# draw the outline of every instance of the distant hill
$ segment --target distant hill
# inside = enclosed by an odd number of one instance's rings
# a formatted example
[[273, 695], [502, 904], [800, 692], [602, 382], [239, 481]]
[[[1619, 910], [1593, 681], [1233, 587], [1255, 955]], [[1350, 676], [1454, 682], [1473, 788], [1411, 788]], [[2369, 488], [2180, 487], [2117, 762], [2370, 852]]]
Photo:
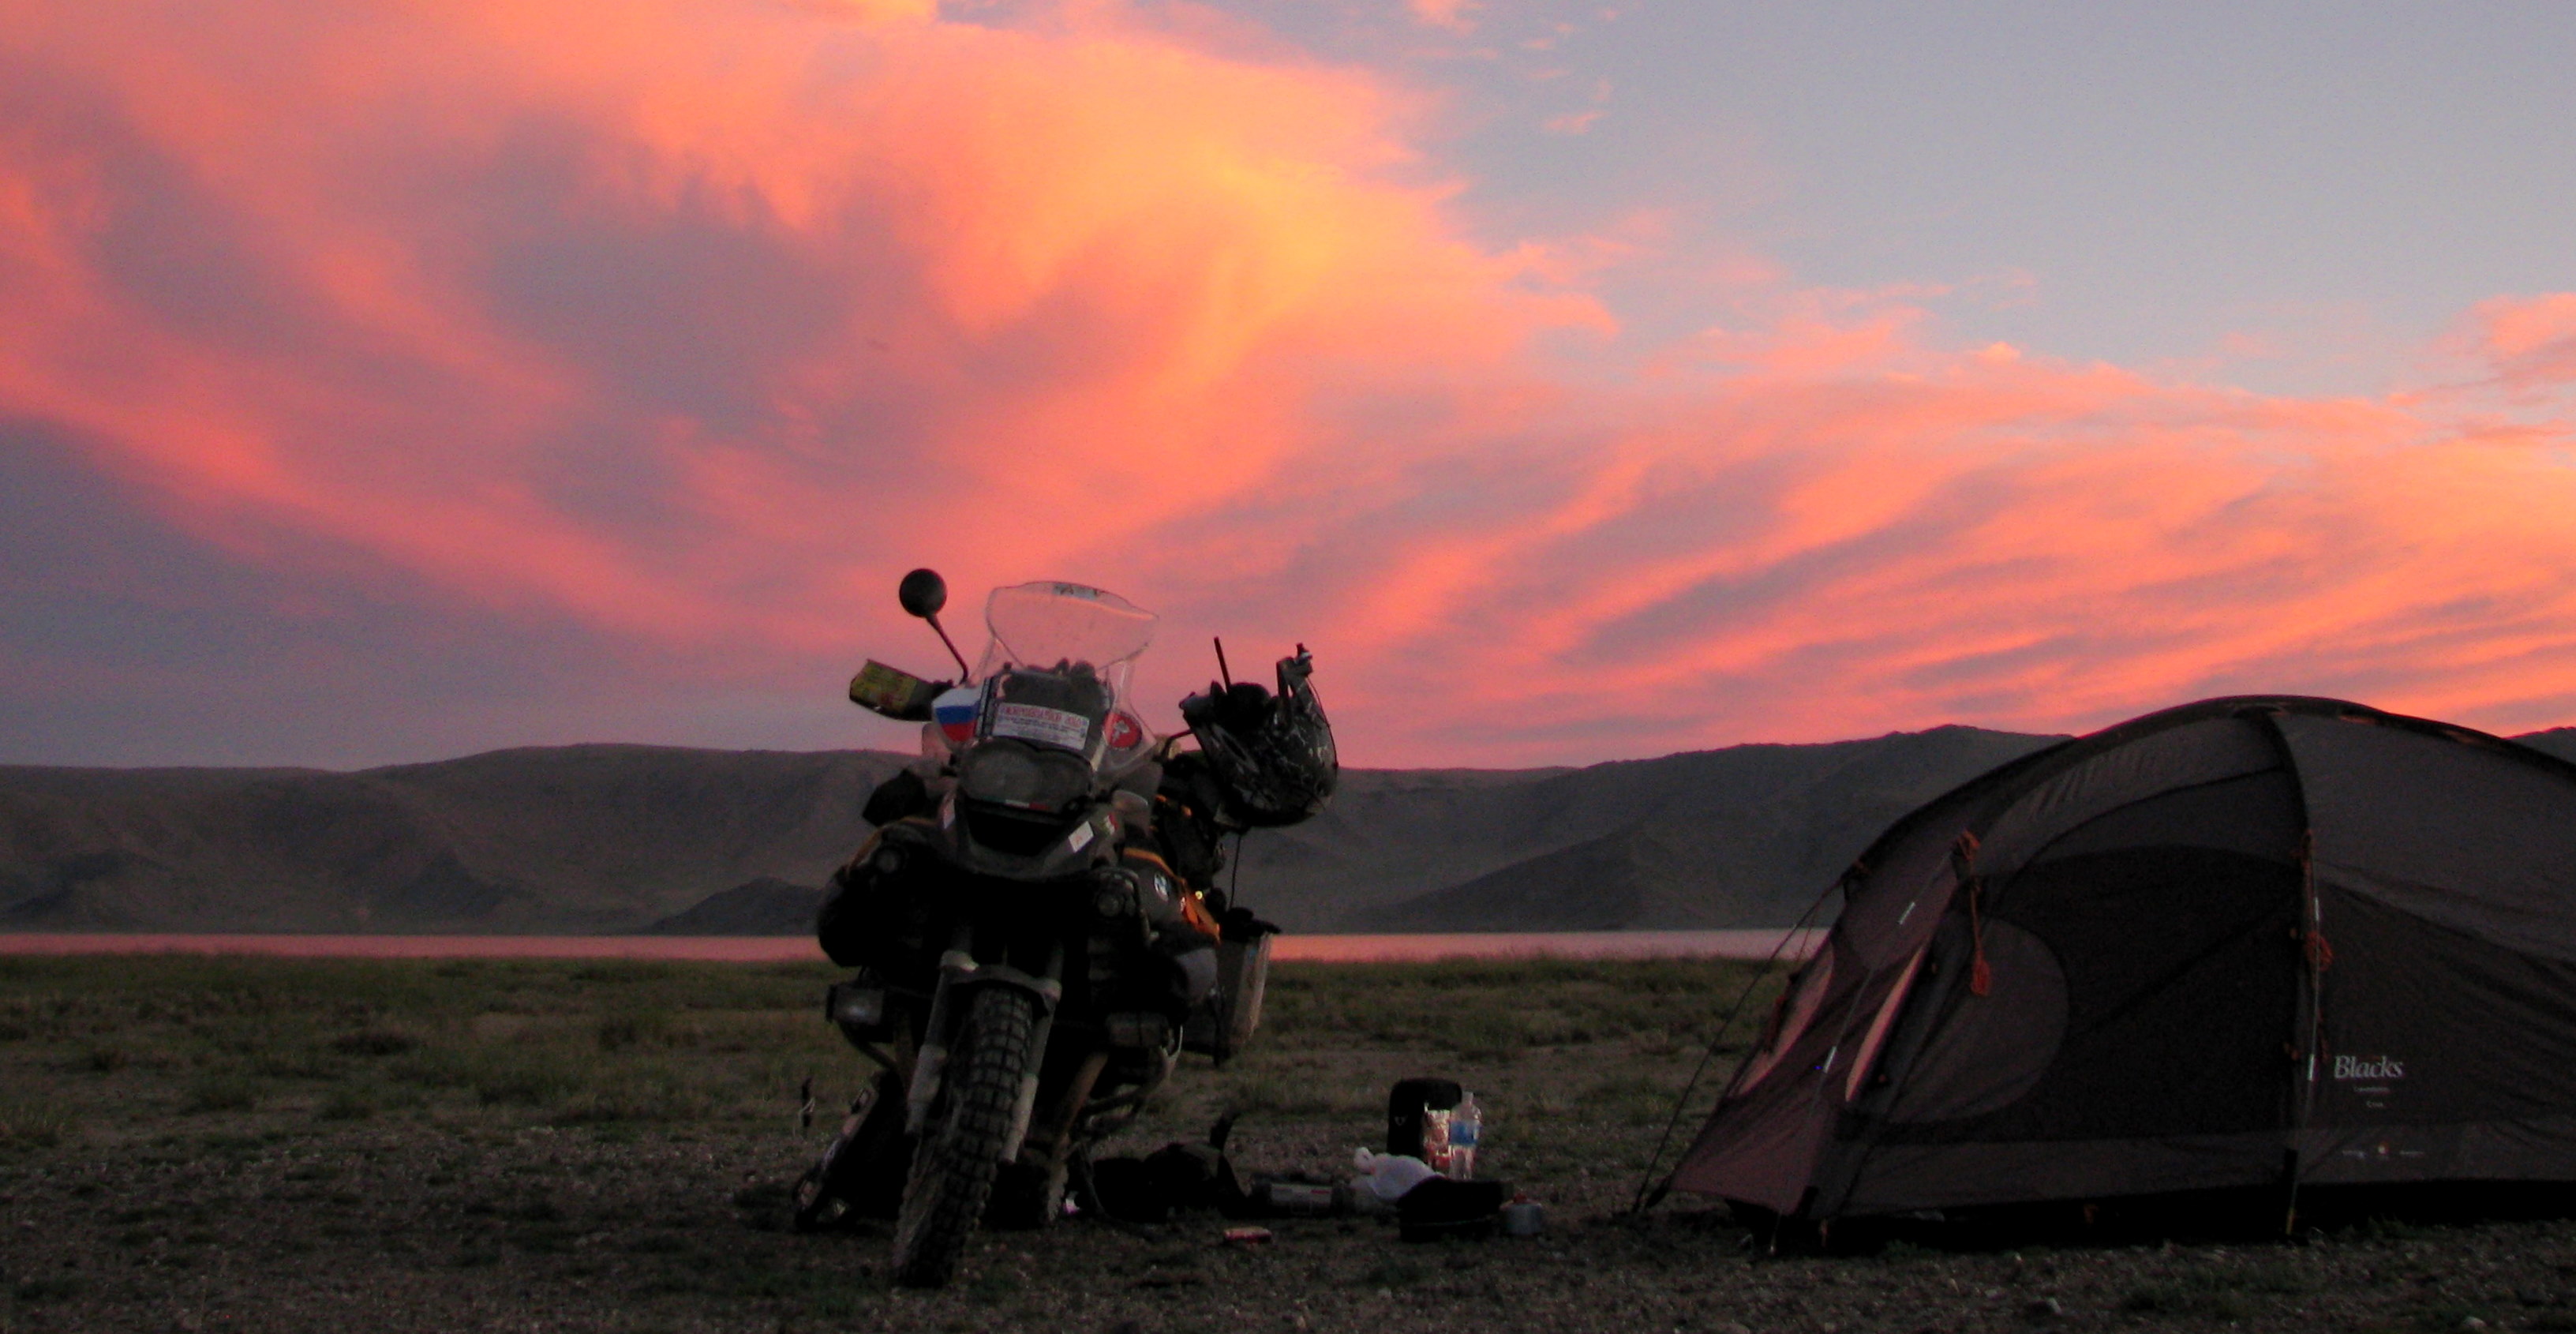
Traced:
[[[1350, 928], [1380, 931], [1516, 931], [1727, 928], [1781, 925], [1793, 921], [1893, 819], [1986, 770], [2058, 739], [1946, 726], [1929, 732], [1821, 745], [1755, 745], [1592, 767], [1477, 793], [1451, 858], [1468, 873], [1447, 885], [1346, 914]], [[1309, 825], [1290, 833], [1324, 839], [1330, 832]], [[1254, 842], [1250, 867], [1262, 866], [1263, 846]]]
[[[344, 773], [289, 769], [99, 769], [0, 767], [0, 930], [794, 934], [809, 929], [818, 886], [869, 832], [857, 811], [903, 757], [879, 752], [734, 752], [614, 745], [506, 750], [457, 760]], [[1820, 745], [1754, 745], [1573, 769], [1348, 771], [1331, 811], [1304, 826], [1251, 835], [1238, 882], [1244, 903], [1293, 931], [1471, 931], [1753, 927], [1791, 922], [1891, 820], [1943, 791], [2056, 738], [1949, 727]], [[2576, 760], [2576, 727], [2517, 739]]]
[[794, 884], [772, 877], [766, 877], [716, 893], [683, 911], [657, 920], [640, 929], [642, 934], [686, 936], [773, 936], [802, 934], [813, 929], [823, 892], [819, 887]]
[[619, 745], [506, 750], [451, 761], [342, 773], [302, 770], [188, 769], [131, 770], [0, 767], [0, 930], [403, 932], [588, 932], [632, 929], [686, 909], [717, 890], [768, 877], [817, 885], [866, 835], [857, 813], [871, 788], [901, 764], [900, 756], [866, 752], [733, 752]]
[[2576, 763], [2576, 727], [2562, 727], [2518, 736], [2511, 739]]

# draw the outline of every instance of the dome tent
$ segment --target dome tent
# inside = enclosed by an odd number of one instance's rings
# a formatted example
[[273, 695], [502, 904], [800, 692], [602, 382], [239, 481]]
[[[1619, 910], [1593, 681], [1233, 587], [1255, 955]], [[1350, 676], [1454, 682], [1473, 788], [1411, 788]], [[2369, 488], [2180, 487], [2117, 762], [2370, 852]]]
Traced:
[[1876, 841], [1841, 881], [1846, 906], [1666, 1184], [1791, 1219], [1822, 1220], [2253, 1187], [2466, 1181], [2576, 1181], [2576, 765], [2481, 733], [2326, 699], [2245, 696], [2184, 705], [2057, 745], [1995, 769], [1904, 817]]

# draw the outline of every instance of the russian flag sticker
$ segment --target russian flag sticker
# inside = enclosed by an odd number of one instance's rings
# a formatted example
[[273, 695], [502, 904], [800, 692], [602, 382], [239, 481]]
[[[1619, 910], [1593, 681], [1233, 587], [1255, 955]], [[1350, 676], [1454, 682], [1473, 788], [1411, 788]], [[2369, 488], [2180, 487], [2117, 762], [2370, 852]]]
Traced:
[[973, 687], [957, 687], [943, 693], [933, 701], [934, 718], [951, 747], [962, 747], [972, 741], [982, 695], [981, 689]]

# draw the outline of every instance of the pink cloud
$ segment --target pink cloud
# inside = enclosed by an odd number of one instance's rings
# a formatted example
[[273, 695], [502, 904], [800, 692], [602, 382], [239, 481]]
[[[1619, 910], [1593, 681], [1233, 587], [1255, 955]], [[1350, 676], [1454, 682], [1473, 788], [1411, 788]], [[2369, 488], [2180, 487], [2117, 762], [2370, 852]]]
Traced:
[[1405, 0], [1405, 7], [1418, 23], [1459, 32], [1471, 31], [1475, 25], [1472, 14], [1482, 7], [1482, 0]]
[[[1315, 644], [1354, 759], [1375, 764], [1555, 761], [1960, 722], [2070, 728], [2219, 690], [2318, 690], [2510, 728], [2576, 717], [2576, 545], [2566, 431], [2409, 399], [2287, 400], [1943, 338], [1920, 289], [1802, 291], [1764, 256], [1721, 255], [1730, 309], [1679, 345], [1627, 350], [1598, 291], [1617, 270], [1674, 244], [1648, 217], [1607, 236], [1479, 247], [1413, 137], [1422, 100], [1373, 76], [1134, 22], [1117, 6], [1069, 5], [1017, 30], [946, 21], [928, 4], [326, 5], [286, 0], [210, 19], [185, 6], [8, 12], [0, 33], [0, 412], [62, 434], [173, 527], [283, 578], [340, 552], [477, 608], [579, 625], [632, 668], [690, 680], [744, 658], [810, 662], [817, 679], [916, 642], [886, 593], [903, 568], [939, 562], [962, 590], [1045, 575], [1101, 581], [1171, 615], [1173, 639]], [[2472, 317], [2502, 387], [2517, 392], [2575, 379], [2576, 296], [2490, 301]], [[1199, 666], [1175, 652], [1148, 679], [1174, 693]]]
[[2499, 297], [2480, 304], [2470, 315], [2479, 351], [2491, 365], [2502, 385], [2517, 391], [2559, 390], [2576, 385], [2576, 293], [2556, 293], [2533, 297]]

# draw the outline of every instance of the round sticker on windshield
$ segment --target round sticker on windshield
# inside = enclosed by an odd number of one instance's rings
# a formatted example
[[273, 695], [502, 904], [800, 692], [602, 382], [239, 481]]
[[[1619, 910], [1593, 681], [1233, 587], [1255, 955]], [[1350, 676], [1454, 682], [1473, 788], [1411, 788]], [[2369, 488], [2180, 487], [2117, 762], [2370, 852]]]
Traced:
[[1121, 711], [1112, 713], [1107, 725], [1107, 743], [1110, 749], [1117, 750], [1130, 749], [1141, 743], [1144, 737], [1144, 730], [1141, 724], [1129, 714]]

